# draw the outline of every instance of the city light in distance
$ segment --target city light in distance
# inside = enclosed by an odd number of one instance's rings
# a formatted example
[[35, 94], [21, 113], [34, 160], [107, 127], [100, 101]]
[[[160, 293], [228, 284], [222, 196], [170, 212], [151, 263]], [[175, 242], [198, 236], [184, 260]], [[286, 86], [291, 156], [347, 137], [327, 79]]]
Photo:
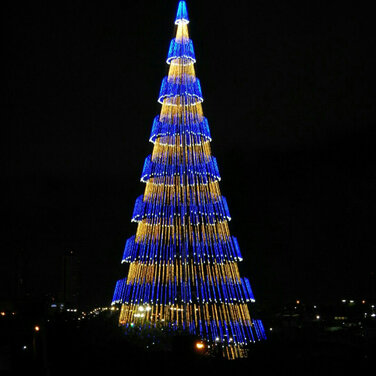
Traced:
[[34, 329], [36, 332], [40, 331], [40, 328], [37, 324], [34, 328]]

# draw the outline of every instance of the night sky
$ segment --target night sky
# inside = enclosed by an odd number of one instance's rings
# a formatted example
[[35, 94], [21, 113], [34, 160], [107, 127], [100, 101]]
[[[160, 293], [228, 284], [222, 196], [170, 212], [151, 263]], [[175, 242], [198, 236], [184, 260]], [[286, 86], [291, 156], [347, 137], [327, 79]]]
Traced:
[[[212, 151], [217, 158], [222, 179], [220, 187], [228, 202], [232, 216], [230, 230], [238, 239], [245, 260], [240, 264], [241, 273], [250, 279], [257, 300], [265, 304], [297, 299], [315, 301], [370, 297], [372, 275], [375, 270], [375, 113], [375, 39], [373, 13], [363, 5], [349, 6], [344, 2], [234, 1], [230, 2], [187, 0], [190, 28], [197, 59], [196, 72], [201, 81], [204, 98], [203, 109], [213, 134]], [[33, 296], [56, 295], [60, 285], [62, 254], [73, 249], [80, 259], [81, 281], [81, 303], [86, 307], [105, 305], [111, 302], [115, 282], [126, 275], [127, 266], [120, 264], [126, 239], [135, 233], [137, 226], [130, 222], [135, 200], [145, 189], [140, 177], [144, 159], [153, 149], [148, 141], [153, 119], [161, 111], [157, 99], [162, 78], [169, 71], [165, 61], [170, 41], [173, 36], [177, 0], [163, 0], [96, 4], [92, 2], [9, 2], [3, 7], [5, 99], [2, 114], [1, 178], [2, 240], [0, 266], [0, 300], [14, 297], [17, 272], [22, 274], [26, 290]]]

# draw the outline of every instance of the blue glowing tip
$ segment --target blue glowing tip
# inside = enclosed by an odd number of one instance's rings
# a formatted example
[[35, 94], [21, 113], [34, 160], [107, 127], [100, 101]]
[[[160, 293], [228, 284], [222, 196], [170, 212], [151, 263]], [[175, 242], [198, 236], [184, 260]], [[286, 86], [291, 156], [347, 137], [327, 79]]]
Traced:
[[175, 20], [175, 24], [179, 25], [180, 24], [188, 24], [189, 22], [187, 9], [186, 2], [184, 1], [180, 1], [178, 7], [176, 18]]

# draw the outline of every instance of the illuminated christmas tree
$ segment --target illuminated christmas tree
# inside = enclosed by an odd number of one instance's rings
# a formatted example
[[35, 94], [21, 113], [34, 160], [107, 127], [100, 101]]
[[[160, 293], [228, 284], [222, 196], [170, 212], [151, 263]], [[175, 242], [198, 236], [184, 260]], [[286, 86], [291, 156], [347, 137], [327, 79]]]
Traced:
[[158, 100], [162, 105], [160, 115], [155, 117], [151, 133], [150, 140], [154, 145], [152, 154], [146, 158], [140, 180], [146, 183], [144, 194], [137, 198], [132, 218], [138, 225], [136, 235], [127, 240], [122, 262], [130, 264], [127, 277], [117, 282], [112, 304], [121, 304], [119, 323], [126, 328], [164, 327], [169, 330], [184, 330], [202, 338], [204, 345], [219, 349], [225, 357], [231, 359], [246, 356], [247, 344], [266, 339], [262, 321], [250, 317], [248, 304], [255, 301], [249, 280], [240, 276], [237, 263], [243, 260], [237, 239], [230, 235], [228, 223], [231, 219], [226, 199], [221, 194], [219, 186], [220, 177], [216, 159], [212, 156], [210, 147], [211, 137], [207, 120], [203, 115], [202, 104], [203, 98], [199, 79], [195, 75], [194, 65], [196, 61], [193, 45], [188, 33], [188, 15], [185, 1], [180, 1], [175, 22], [176, 26], [176, 36], [171, 42], [167, 59], [169, 66], [168, 76], [163, 79]]

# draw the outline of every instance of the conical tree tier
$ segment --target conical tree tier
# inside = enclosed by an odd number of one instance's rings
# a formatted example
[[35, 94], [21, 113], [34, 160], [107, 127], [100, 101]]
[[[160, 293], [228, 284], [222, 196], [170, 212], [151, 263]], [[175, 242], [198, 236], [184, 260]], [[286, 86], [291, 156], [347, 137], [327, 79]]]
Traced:
[[205, 117], [200, 118], [188, 117], [182, 122], [178, 124], [178, 120], [183, 120], [179, 117], [168, 119], [160, 119], [159, 114], [154, 120], [149, 141], [153, 143], [158, 139], [160, 145], [170, 145], [170, 146], [178, 144], [183, 145], [183, 137], [186, 145], [190, 145], [193, 139], [193, 145], [201, 145], [202, 140], [207, 141], [211, 141], [211, 137], [208, 122]]
[[152, 154], [146, 157], [140, 180], [146, 184], [144, 194], [136, 199], [132, 220], [138, 224], [136, 234], [127, 240], [122, 261], [130, 264], [127, 277], [117, 282], [112, 304], [121, 304], [119, 323], [126, 328], [142, 328], [162, 326], [171, 330], [185, 330], [200, 337], [213, 347], [221, 350], [224, 356], [231, 359], [246, 356], [247, 344], [265, 339], [262, 322], [250, 316], [249, 304], [255, 301], [248, 278], [240, 277], [238, 265], [242, 257], [237, 239], [231, 235], [228, 224], [231, 218], [226, 198], [222, 196], [219, 186], [220, 176], [217, 162], [210, 149], [211, 136], [207, 119], [203, 116], [202, 103], [203, 99], [200, 83], [195, 73], [194, 65], [196, 61], [192, 42], [189, 38], [188, 29], [189, 20], [185, 1], [180, 1], [175, 22], [177, 26], [176, 36], [171, 42], [168, 54], [169, 74], [163, 79], [158, 100], [162, 105], [160, 114], [154, 119], [150, 140], [154, 144]]

